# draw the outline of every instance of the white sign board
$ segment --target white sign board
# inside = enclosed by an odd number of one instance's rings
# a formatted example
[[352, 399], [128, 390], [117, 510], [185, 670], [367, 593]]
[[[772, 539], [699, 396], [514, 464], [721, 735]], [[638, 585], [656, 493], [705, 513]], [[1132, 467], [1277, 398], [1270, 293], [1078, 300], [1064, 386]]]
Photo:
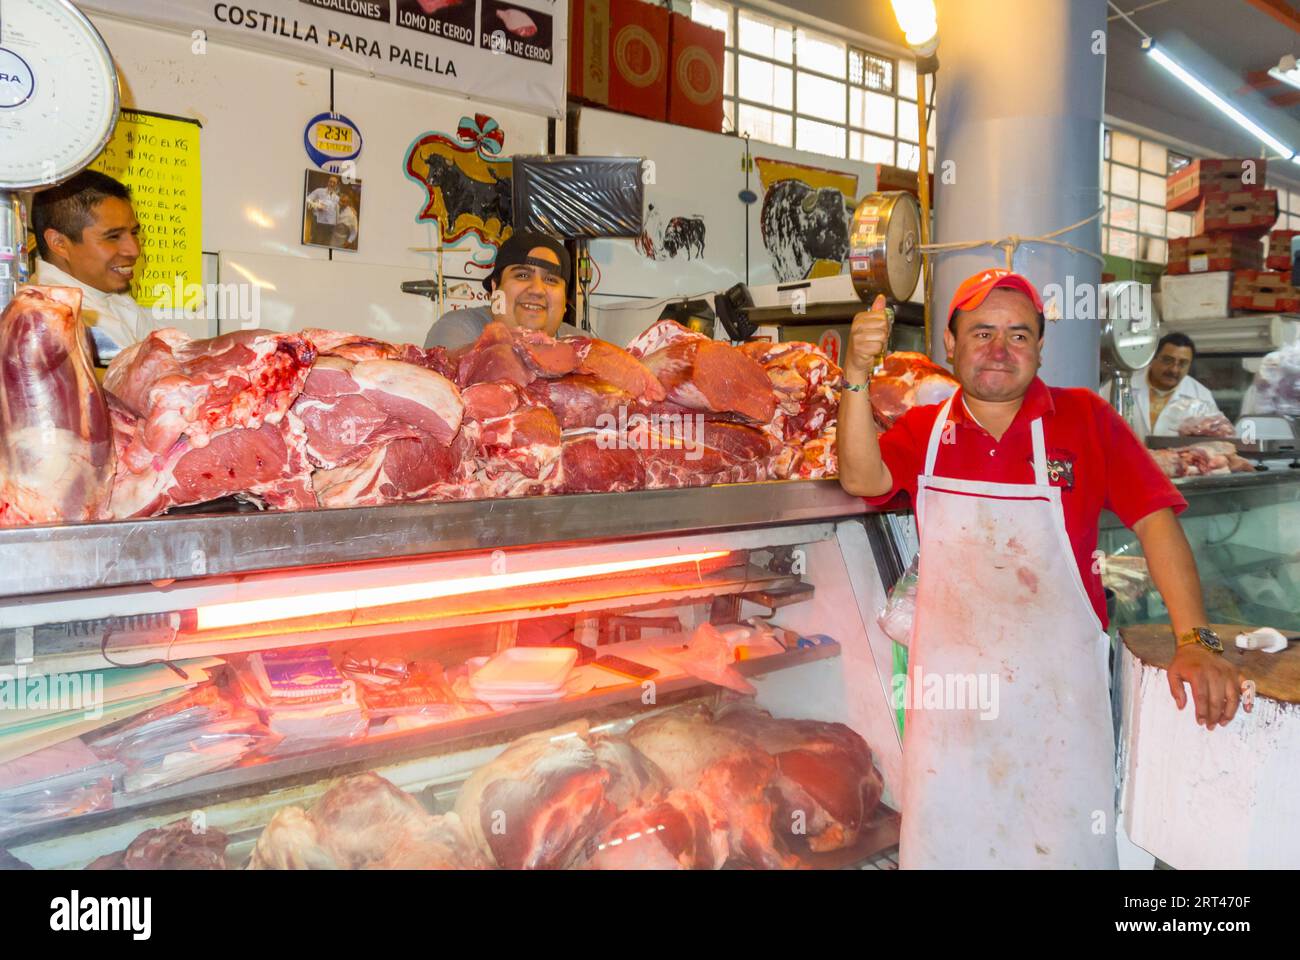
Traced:
[[212, 0], [83, 0], [82, 7], [187, 32], [193, 39], [192, 52], [198, 57], [207, 39], [218, 39], [317, 63], [420, 84], [469, 97], [513, 104], [554, 117], [564, 117], [568, 5], [564, 0], [257, 0], [255, 6]]

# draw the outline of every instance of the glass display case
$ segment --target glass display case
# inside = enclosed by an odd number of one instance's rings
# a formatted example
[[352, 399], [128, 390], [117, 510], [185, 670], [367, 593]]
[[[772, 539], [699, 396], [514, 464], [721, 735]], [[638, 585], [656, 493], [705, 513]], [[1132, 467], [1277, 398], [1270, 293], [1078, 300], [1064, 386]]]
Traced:
[[[1300, 630], [1300, 470], [1290, 469], [1285, 461], [1273, 461], [1265, 472], [1175, 481], [1189, 506], [1180, 519], [1193, 550], [1204, 591], [1207, 614], [1211, 623], [1273, 626], [1278, 629]], [[1167, 610], [1139, 563], [1132, 563], [1142, 552], [1136, 536], [1110, 514], [1103, 514], [1098, 545], [1104, 559], [1103, 580], [1117, 594], [1112, 629], [1138, 624], [1168, 622]]]
[[[894, 649], [875, 622], [902, 562], [890, 514], [867, 513], [832, 480], [307, 512], [196, 516], [0, 530], [0, 558], [8, 572], [0, 599], [0, 694], [16, 712], [0, 712], [0, 861], [44, 867], [270, 866], [893, 866], [898, 833], [894, 797], [902, 747], [888, 696]], [[833, 761], [799, 775], [782, 773], [778, 760], [790, 750], [829, 753]], [[805, 774], [837, 801], [813, 809], [787, 810]], [[718, 783], [717, 764], [748, 764], [751, 798]], [[683, 766], [670, 745], [684, 738], [697, 746]]]

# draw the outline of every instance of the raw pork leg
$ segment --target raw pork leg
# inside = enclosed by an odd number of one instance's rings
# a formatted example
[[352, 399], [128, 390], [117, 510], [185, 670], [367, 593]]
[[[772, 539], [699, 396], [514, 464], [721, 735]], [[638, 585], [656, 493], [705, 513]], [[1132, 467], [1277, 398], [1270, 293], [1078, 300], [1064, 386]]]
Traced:
[[700, 337], [696, 339], [679, 338], [643, 358], [645, 365], [658, 379], [663, 386], [668, 400], [695, 410], [737, 413], [759, 424], [770, 421], [776, 409], [776, 399], [770, 381], [760, 365], [740, 351], [728, 344]]
[[941, 403], [955, 393], [959, 384], [954, 377], [924, 354], [915, 352], [894, 352], [885, 357], [882, 371], [872, 377], [869, 392], [875, 418], [882, 429], [887, 429], [908, 410], [914, 407]]
[[609, 819], [605, 790], [612, 777], [589, 744], [586, 721], [577, 722], [530, 735], [517, 740], [495, 759], [477, 770], [465, 783], [454, 807], [477, 847], [492, 865], [510, 869], [564, 868], [569, 865], [590, 833]]
[[[311, 483], [311, 465], [306, 456], [306, 437], [300, 421], [291, 412], [276, 424], [266, 423], [255, 429], [229, 428], [212, 435], [203, 447], [194, 447], [182, 436], [164, 456], [155, 457], [141, 472], [131, 472], [120, 458], [108, 512], [114, 519], [155, 516], [172, 506], [203, 502], [233, 495], [256, 498], [275, 508], [293, 510], [316, 508], [317, 502]], [[133, 444], [139, 422], [114, 399], [111, 403], [115, 442], [120, 452]]]
[[640, 870], [721, 869], [730, 853], [726, 818], [717, 815], [704, 795], [694, 791], [673, 789], [661, 798], [635, 805], [588, 842], [581, 866], [587, 869], [612, 870]]
[[81, 292], [71, 288], [30, 286], [21, 289], [0, 317], [0, 525], [95, 520], [103, 516], [108, 504], [115, 462], [106, 399], [95, 378], [79, 317]]
[[445, 445], [451, 442], [459, 429], [465, 407], [454, 384], [433, 370], [398, 360], [367, 360], [355, 363], [334, 355], [316, 361], [293, 408], [307, 431], [309, 457], [320, 467], [331, 468], [363, 459], [377, 447], [392, 440], [429, 436]]
[[860, 736], [844, 724], [805, 720], [776, 719], [747, 701], [725, 705], [716, 716], [718, 725], [753, 737], [776, 761], [780, 775], [776, 783], [782, 797], [775, 816], [776, 830], [787, 837], [787, 844], [796, 845], [806, 841], [812, 852], [825, 852], [851, 846], [880, 800], [884, 783], [874, 767], [870, 748]]
[[143, 420], [132, 443], [122, 454], [130, 470], [141, 473], [157, 456], [166, 456], [182, 435], [194, 447], [203, 447], [217, 432], [232, 427], [259, 428], [263, 423], [278, 424], [300, 392], [315, 357], [315, 348], [302, 336], [262, 330], [243, 330], [208, 340], [193, 340], [174, 328], [155, 331], [114, 358], [105, 377], [105, 388]]
[[776, 761], [749, 736], [715, 725], [706, 706], [696, 705], [662, 713], [637, 723], [627, 735], [630, 743], [660, 768], [674, 787], [697, 791], [705, 796], [718, 816], [724, 817], [732, 856], [757, 867], [790, 868], [799, 866], [799, 860], [780, 849], [772, 828], [775, 809], [773, 783], [778, 774]]
[[637, 357], [609, 342], [593, 338], [581, 337], [571, 337], [562, 341], [574, 347], [579, 361], [578, 373], [596, 378], [645, 402], [657, 402], [665, 399], [665, 391], [656, 377]]

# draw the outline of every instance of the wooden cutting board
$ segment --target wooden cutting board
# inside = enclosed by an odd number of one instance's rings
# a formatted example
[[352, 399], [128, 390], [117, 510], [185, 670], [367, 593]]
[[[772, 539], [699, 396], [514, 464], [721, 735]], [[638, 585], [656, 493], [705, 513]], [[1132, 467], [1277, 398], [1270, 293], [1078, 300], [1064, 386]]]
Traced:
[[[1214, 623], [1212, 627], [1222, 640], [1225, 648], [1224, 658], [1236, 665], [1246, 678], [1255, 682], [1257, 695], [1287, 703], [1300, 703], [1300, 640], [1293, 639], [1286, 650], [1276, 653], [1241, 650], [1235, 646], [1237, 634], [1250, 632], [1257, 627]], [[1125, 646], [1144, 663], [1161, 668], [1167, 668], [1175, 653], [1174, 638], [1168, 623], [1121, 628], [1120, 634]]]

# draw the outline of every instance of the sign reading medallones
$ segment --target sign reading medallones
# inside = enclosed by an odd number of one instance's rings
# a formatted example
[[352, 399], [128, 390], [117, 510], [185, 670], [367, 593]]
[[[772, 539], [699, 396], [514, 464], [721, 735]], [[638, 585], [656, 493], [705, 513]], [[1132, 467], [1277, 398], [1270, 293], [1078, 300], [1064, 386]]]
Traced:
[[258, 0], [252, 3], [205, 0], [79, 0], [83, 8], [203, 36], [212, 41], [273, 52], [302, 60], [415, 83], [473, 98], [487, 98], [560, 118], [565, 114], [565, 67], [563, 54], [567, 41], [568, 3], [563, 0]]

